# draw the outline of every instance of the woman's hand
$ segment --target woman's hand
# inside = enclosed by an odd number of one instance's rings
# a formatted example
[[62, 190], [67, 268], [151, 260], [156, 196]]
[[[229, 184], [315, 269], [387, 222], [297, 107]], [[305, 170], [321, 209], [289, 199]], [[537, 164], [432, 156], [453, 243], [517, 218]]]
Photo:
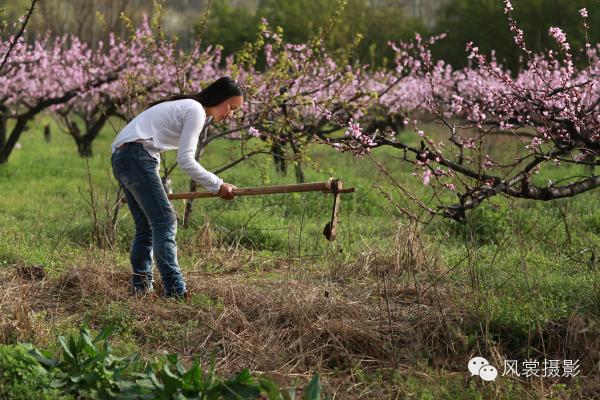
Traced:
[[223, 183], [220, 187], [218, 193], [219, 197], [225, 200], [231, 200], [235, 197], [234, 196], [233, 190], [238, 188], [237, 187], [231, 184], [227, 183]]

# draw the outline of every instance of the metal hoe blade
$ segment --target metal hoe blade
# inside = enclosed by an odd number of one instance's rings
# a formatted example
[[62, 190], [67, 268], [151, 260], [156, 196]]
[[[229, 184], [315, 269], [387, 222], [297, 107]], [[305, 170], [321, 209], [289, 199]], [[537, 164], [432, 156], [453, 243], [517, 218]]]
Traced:
[[335, 179], [330, 181], [330, 190], [334, 197], [333, 207], [331, 219], [324, 227], [323, 233], [327, 240], [332, 241], [336, 239], [337, 231], [338, 218], [339, 208], [341, 200], [341, 196], [343, 185], [343, 181], [339, 179]]

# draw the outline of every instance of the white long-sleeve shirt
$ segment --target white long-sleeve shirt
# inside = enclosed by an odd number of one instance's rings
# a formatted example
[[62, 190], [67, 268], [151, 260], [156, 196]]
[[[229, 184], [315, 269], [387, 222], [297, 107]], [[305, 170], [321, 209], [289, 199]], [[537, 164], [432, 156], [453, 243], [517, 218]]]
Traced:
[[206, 118], [205, 110], [199, 102], [191, 99], [184, 99], [164, 102], [151, 107], [138, 115], [124, 127], [113, 142], [111, 146], [113, 153], [121, 144], [142, 140], [144, 147], [149, 153], [160, 161], [160, 153], [167, 150], [178, 149], [177, 160], [179, 167], [188, 174], [195, 181], [211, 192], [217, 193], [223, 181], [219, 177], [203, 168], [195, 159], [195, 155], [200, 133], [204, 125]]

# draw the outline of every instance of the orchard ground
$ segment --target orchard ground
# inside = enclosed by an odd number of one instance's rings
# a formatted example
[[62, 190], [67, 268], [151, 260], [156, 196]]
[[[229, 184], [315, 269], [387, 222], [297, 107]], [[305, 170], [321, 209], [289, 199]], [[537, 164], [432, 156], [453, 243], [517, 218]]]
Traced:
[[[74, 141], [45, 118], [24, 134], [7, 164], [0, 166], [0, 260], [3, 294], [0, 305], [0, 342], [28, 341], [52, 349], [58, 335], [77, 332], [84, 323], [96, 329], [109, 324], [117, 327], [112, 346], [123, 355], [138, 351], [144, 360], [162, 352], [177, 353], [188, 362], [199, 357], [206, 367], [215, 355], [219, 374], [228, 375], [247, 367], [256, 374], [265, 374], [285, 385], [306, 384], [314, 371], [321, 374], [325, 390], [336, 398], [435, 398], [464, 399], [495, 398], [589, 398], [600, 392], [600, 298], [598, 260], [600, 253], [600, 202], [597, 190], [571, 199], [544, 203], [496, 197], [473, 212], [466, 226], [438, 217], [424, 227], [408, 220], [393, 203], [418, 212], [370, 158], [359, 159], [314, 145], [303, 166], [307, 181], [323, 181], [334, 175], [359, 191], [343, 196], [338, 240], [328, 244], [321, 232], [331, 213], [332, 198], [317, 193], [247, 197], [228, 202], [215, 199], [195, 201], [191, 226], [178, 230], [179, 260], [190, 289], [195, 293], [191, 303], [133, 298], [128, 295], [128, 249], [133, 231], [132, 220], [126, 207], [119, 212], [118, 235], [114, 246], [93, 241], [92, 196], [99, 226], [105, 221], [105, 207], [112, 207], [115, 198], [109, 148], [115, 132], [108, 126], [94, 144], [93, 158], [79, 158]], [[270, 156], [257, 156], [220, 175], [239, 187], [295, 182], [292, 163], [286, 177], [276, 174]], [[546, 359], [581, 360], [577, 377], [554, 378], [502, 376], [504, 359], [542, 361]], [[372, 153], [395, 180], [425, 202], [433, 195], [396, 150], [380, 148]], [[216, 169], [239, 156], [239, 141], [212, 142], [200, 162], [210, 170]], [[486, 382], [467, 373], [467, 361], [473, 356], [485, 356], [500, 372], [495, 382]], [[45, 279], [29, 281], [18, 277], [17, 268], [42, 264], [49, 275]], [[518, 147], [508, 138], [500, 136], [489, 151], [511, 158]], [[174, 191], [187, 191], [189, 180], [177, 169], [173, 178]], [[552, 168], [540, 172], [535, 179], [559, 181]], [[44, 142], [42, 126], [51, 123], [52, 142]], [[184, 202], [174, 202], [178, 215], [183, 215]], [[425, 129], [441, 135], [444, 131], [432, 124]], [[390, 194], [391, 202], [375, 186]], [[88, 185], [88, 164], [92, 186]]]

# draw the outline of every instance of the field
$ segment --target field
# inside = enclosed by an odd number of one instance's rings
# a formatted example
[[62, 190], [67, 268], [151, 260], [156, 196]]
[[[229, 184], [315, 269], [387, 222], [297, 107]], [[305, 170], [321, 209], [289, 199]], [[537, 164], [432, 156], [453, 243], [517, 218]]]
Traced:
[[[196, 357], [206, 368], [214, 356], [218, 374], [227, 376], [248, 367], [254, 374], [270, 376], [283, 386], [305, 386], [315, 371], [321, 374], [324, 391], [334, 398], [473, 399], [590, 398], [600, 392], [598, 362], [600, 358], [600, 299], [598, 261], [600, 246], [600, 212], [597, 191], [569, 199], [544, 203], [496, 197], [473, 212], [466, 226], [439, 217], [424, 225], [409, 221], [395, 205], [417, 210], [372, 160], [380, 162], [394, 179], [421, 200], [432, 196], [393, 149], [379, 149], [362, 160], [321, 147], [311, 147], [304, 166], [307, 181], [323, 181], [334, 175], [358, 191], [343, 196], [339, 240], [329, 243], [320, 234], [331, 213], [332, 199], [319, 193], [246, 197], [227, 202], [216, 199], [196, 201], [190, 226], [177, 230], [179, 261], [194, 296], [191, 303], [133, 298], [128, 293], [128, 250], [134, 222], [125, 207], [119, 211], [117, 241], [107, 244], [102, 230], [115, 202], [114, 180], [110, 168], [110, 144], [115, 132], [107, 126], [95, 143], [93, 158], [79, 158], [74, 142], [46, 116], [26, 131], [8, 163], [0, 166], [0, 277], [3, 289], [0, 304], [0, 343], [31, 342], [42, 348], [57, 349], [56, 336], [76, 333], [83, 324], [95, 330], [111, 325], [117, 328], [110, 341], [117, 354], [141, 353], [140, 370], [157, 354], [176, 353], [189, 365]], [[240, 187], [296, 182], [292, 164], [286, 176], [276, 174], [270, 156], [257, 156], [222, 174], [222, 178]], [[561, 378], [501, 376], [505, 360], [542, 360], [546, 359], [579, 360], [579, 375]], [[201, 162], [206, 168], [215, 170], [239, 155], [239, 142], [223, 141], [211, 144]], [[467, 362], [474, 356], [486, 357], [500, 372], [495, 382], [486, 382], [467, 373]], [[17, 269], [41, 264], [48, 276], [41, 280], [20, 279]], [[188, 179], [177, 169], [173, 179], [174, 191], [187, 191]], [[500, 138], [489, 151], [511, 154], [511, 142]], [[560, 179], [552, 169], [541, 171], [536, 180]], [[52, 124], [51, 142], [46, 142], [41, 131], [46, 122]], [[174, 203], [180, 217], [183, 213], [184, 202]], [[437, 125], [426, 128], [441, 135]], [[391, 196], [387, 199], [375, 185]]]

